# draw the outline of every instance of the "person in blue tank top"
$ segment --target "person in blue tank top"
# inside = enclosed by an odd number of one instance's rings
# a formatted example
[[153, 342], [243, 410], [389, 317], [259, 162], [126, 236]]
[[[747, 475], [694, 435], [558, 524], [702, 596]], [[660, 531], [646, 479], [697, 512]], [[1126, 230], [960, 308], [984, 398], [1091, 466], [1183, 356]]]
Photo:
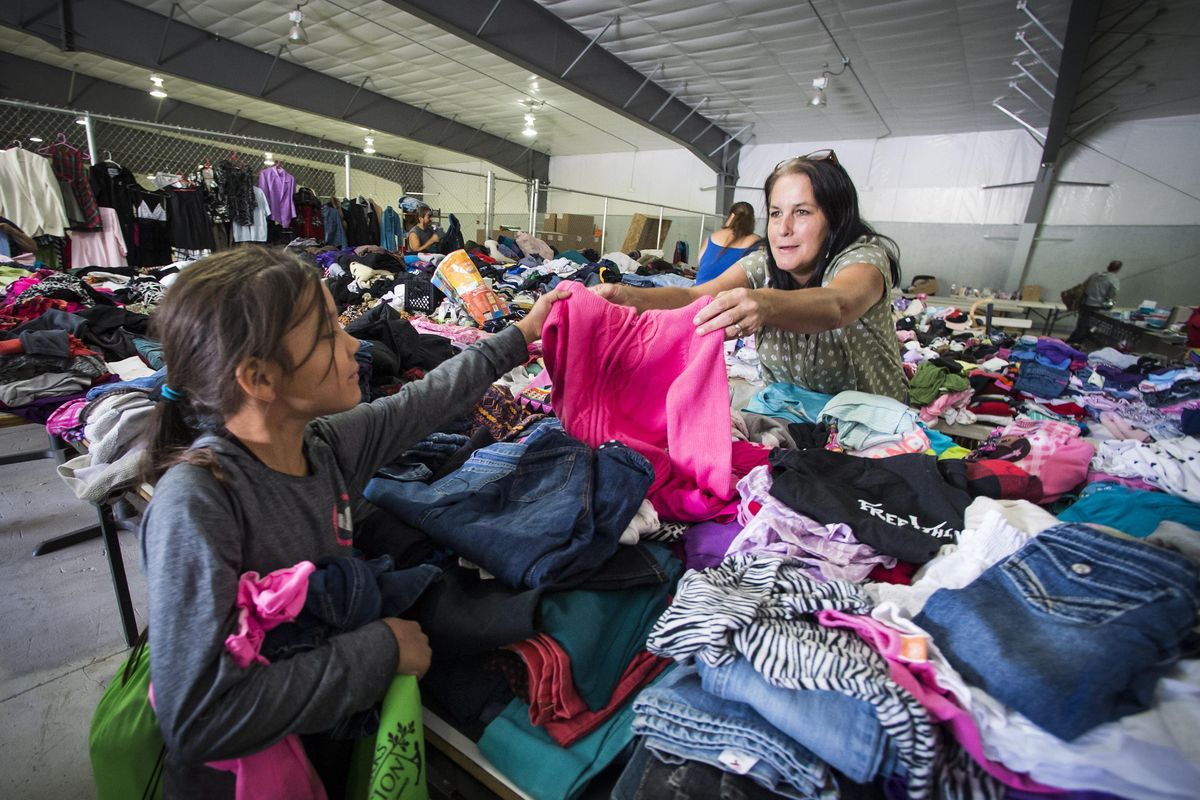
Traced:
[[745, 202], [737, 202], [732, 205], [728, 216], [722, 228], [711, 235], [701, 248], [698, 269], [695, 282], [698, 285], [718, 277], [730, 266], [759, 247], [762, 239], [754, 233], [755, 221], [752, 205]]

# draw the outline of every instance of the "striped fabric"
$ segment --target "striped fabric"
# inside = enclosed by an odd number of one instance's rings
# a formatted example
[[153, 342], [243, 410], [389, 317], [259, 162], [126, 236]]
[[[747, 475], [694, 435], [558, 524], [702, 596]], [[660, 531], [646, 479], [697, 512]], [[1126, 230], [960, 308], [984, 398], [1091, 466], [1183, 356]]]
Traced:
[[690, 571], [679, 581], [675, 601], [657, 621], [646, 645], [649, 652], [683, 661], [693, 656], [714, 667], [732, 662], [738, 654], [747, 659], [770, 683], [784, 688], [835, 691], [866, 701], [875, 708], [882, 728], [895, 744], [899, 759], [907, 771], [907, 793], [915, 800], [934, 796], [934, 769], [942, 747], [940, 732], [918, 701], [890, 679], [887, 661], [852, 632], [821, 627], [811, 615], [822, 609], [835, 609], [854, 614], [869, 613], [873, 605], [857, 585], [843, 581], [817, 582], [808, 577], [801, 566], [779, 557], [733, 554], [716, 567], [702, 572]]

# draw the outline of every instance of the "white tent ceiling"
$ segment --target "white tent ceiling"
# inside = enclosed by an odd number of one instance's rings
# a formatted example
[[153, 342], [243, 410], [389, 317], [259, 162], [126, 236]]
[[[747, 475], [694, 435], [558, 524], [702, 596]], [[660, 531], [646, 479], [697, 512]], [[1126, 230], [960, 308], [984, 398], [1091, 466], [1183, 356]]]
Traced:
[[[1049, 116], [1008, 87], [1021, 73], [1011, 62], [1025, 48], [1013, 35], [1023, 29], [1031, 46], [1056, 67], [1060, 52], [1013, 0], [814, 0], [819, 20], [810, 3], [775, 0], [539, 0], [551, 12], [590, 37], [619, 16], [598, 44], [647, 75], [659, 67], [654, 80], [693, 106], [708, 97], [703, 113], [730, 133], [752, 125], [739, 139], [759, 143], [858, 138], [1013, 128], [1017, 124], [991, 106], [1001, 95], [1033, 125], [1043, 127]], [[522, 101], [539, 103], [533, 148], [554, 156], [675, 147], [665, 136], [380, 0], [311, 0], [302, 7], [309, 44], [286, 47], [281, 57], [358, 86], [365, 76], [368, 89], [525, 145]], [[1109, 35], [1093, 47], [1123, 42], [1104, 58], [1097, 57], [1085, 76], [1084, 100], [1116, 81], [1118, 86], [1089, 107], [1088, 114], [1114, 108], [1111, 119], [1200, 113], [1200, 4], [1186, 0], [1162, 0], [1150, 3], [1107, 3], [1098, 26]], [[180, 22], [272, 55], [285, 40], [294, 3], [271, 0], [181, 0], [173, 11]], [[340, 107], [323, 116], [287, 109], [267, 102], [166, 75], [172, 97], [348, 144], [361, 144], [362, 129], [337, 119]], [[27, 34], [0, 29], [0, 46], [16, 54], [130, 86], [149, 88], [149, 71], [88, 54], [63, 52]], [[464, 160], [464, 156], [382, 134], [375, 143], [381, 152], [436, 164]], [[1030, 0], [1029, 9], [1061, 40], [1070, 6], [1063, 0]], [[829, 79], [828, 106], [812, 109], [803, 106], [805, 92], [827, 63], [830, 73], [839, 71], [843, 52], [851, 68]], [[1037, 79], [1053, 88], [1053, 76], [1028, 52], [1020, 59]], [[132, 0], [164, 16], [172, 12], [172, 0]], [[1050, 103], [1027, 78], [1021, 86], [1048, 109]]]

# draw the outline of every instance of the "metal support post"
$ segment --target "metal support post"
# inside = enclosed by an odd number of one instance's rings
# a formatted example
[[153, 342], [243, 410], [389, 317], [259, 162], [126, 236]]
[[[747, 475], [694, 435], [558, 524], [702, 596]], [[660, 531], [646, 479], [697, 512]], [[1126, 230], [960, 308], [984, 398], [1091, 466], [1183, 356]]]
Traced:
[[672, 135], [681, 127], [702, 107], [708, 102], [709, 98], [710, 97], [706, 96], [701, 99], [702, 100], [690, 109], [688, 113], [671, 131]]
[[93, 126], [90, 112], [85, 112], [84, 115], [87, 146], [91, 165], [94, 166], [99, 163], [99, 157], [95, 145]]
[[535, 235], [536, 228], [535, 223], [536, 211], [538, 203], [538, 193], [540, 190], [540, 179], [534, 178], [530, 185], [529, 225], [528, 230], [531, 235]]
[[1013, 59], [1012, 64], [1017, 68], [1049, 97], [1054, 99], [1054, 93], [1033, 75], [1028, 70], [1018, 59]]
[[1063, 49], [1063, 43], [1051, 33], [1043, 23], [1028, 9], [1026, 0], [1018, 0], [1017, 4], [1017, 9], [1023, 11], [1029, 18], [1059, 49]]
[[658, 230], [656, 239], [657, 243], [657, 249], [662, 249], [663, 242], [662, 241], [663, 208], [662, 206], [659, 207]]
[[622, 108], [627, 108], [630, 104], [651, 80], [656, 73], [661, 69], [662, 64], [658, 63], [648, 76], [646, 76], [643, 81], [623, 105]]
[[648, 122], [653, 122], [654, 120], [678, 94], [682, 90], [686, 88], [687, 83], [685, 82], [671, 92], [667, 99], [663, 102], [648, 120]]
[[339, 118], [341, 119], [345, 119], [356, 99], [370, 77], [370, 74], [364, 76], [359, 85], [352, 94], [349, 100]]
[[157, 57], [155, 63], [161, 66], [162, 64], [168, 33], [173, 22], [178, 3], [173, 2], [171, 6], [167, 20], [164, 25]]
[[479, 37], [486, 26], [501, 4], [502, 0], [497, 0], [480, 25], [476, 32], [476, 37]]
[[350, 176], [351, 170], [350, 152], [346, 152], [344, 155], [345, 198], [349, 198], [351, 193], [351, 180]]
[[579, 62], [584, 56], [619, 18], [619, 16], [614, 16], [589, 42], [560, 76], [560, 79], [565, 77]]
[[1047, 137], [1031, 125], [1022, 119], [1016, 114], [1010, 111], [1001, 105], [998, 100], [994, 100], [992, 104], [995, 108], [1003, 113], [1025, 128], [1041, 142], [1044, 144]]
[[1049, 114], [1050, 110], [1046, 108], [1029, 94], [1023, 88], [1017, 81], [1009, 81], [1009, 87], [1014, 90], [1026, 99], [1033, 106], [1047, 114]]
[[495, 176], [493, 171], [488, 170], [486, 174], [485, 202], [484, 219], [484, 228], [490, 238], [494, 226], [495, 202]]
[[1057, 78], [1059, 74], [1058, 70], [1053, 67], [1033, 46], [1026, 38], [1024, 31], [1020, 30], [1015, 34], [1015, 39], [1023, 43], [1031, 54], [1050, 72]]
[[603, 254], [605, 249], [605, 241], [607, 229], [607, 224], [609, 201], [607, 195], [604, 199], [604, 203], [602, 219], [600, 243], [600, 253]]
[[264, 78], [262, 85], [258, 94], [261, 98], [265, 94], [267, 87], [276, 65], [280, 57], [285, 46], [284, 44], [280, 44], [277, 50], [271, 65]]
[[738, 136], [753, 126], [755, 123], [751, 122], [730, 136], [719, 146], [708, 154], [709, 158], [713, 156], [718, 152], [722, 150], [737, 139]]
[[706, 215], [701, 214], [699, 218], [700, 222], [699, 232], [697, 242], [694, 259], [694, 263], [698, 264], [700, 251], [705, 241], [705, 234], [704, 236]]

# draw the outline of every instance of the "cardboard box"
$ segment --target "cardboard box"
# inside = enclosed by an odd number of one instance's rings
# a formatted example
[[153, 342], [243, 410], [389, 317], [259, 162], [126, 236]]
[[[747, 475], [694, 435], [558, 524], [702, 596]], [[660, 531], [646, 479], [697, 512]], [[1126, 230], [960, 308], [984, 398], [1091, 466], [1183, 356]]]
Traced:
[[1037, 302], [1042, 300], [1042, 287], [1038, 285], [1026, 285], [1021, 290], [1021, 299], [1027, 301], [1032, 301]]
[[672, 221], [666, 218], [662, 219], [661, 237], [659, 237], [659, 221], [657, 217], [652, 217], [639, 213], [635, 213], [631, 222], [621, 249], [625, 253], [635, 250], [654, 249], [663, 249], [662, 242], [667, 239]]
[[539, 229], [539, 233], [546, 232], [546, 233], [559, 231], [559, 215], [556, 213], [548, 213], [543, 215], [541, 226]]
[[575, 236], [584, 236], [591, 237], [595, 228], [595, 221], [593, 215], [569, 214], [560, 214], [557, 218], [557, 232]]

